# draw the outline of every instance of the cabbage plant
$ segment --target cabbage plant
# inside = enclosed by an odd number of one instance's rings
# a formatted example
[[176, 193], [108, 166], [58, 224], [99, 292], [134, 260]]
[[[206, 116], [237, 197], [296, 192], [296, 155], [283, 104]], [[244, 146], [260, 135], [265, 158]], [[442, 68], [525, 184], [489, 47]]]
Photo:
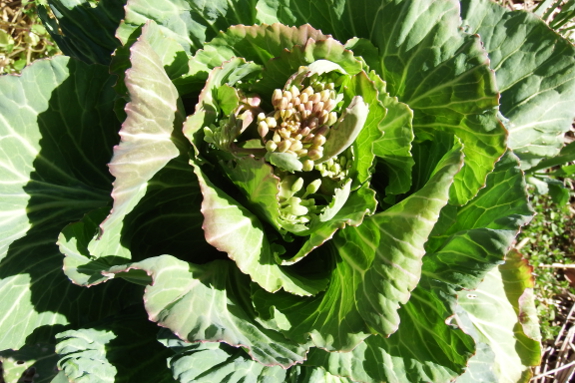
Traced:
[[558, 154], [575, 114], [575, 48], [530, 13], [507, 10], [484, 0], [352, 0], [214, 0], [130, 0], [126, 2], [50, 1], [52, 15], [41, 9], [44, 22], [66, 55], [36, 62], [21, 75], [0, 77], [1, 192], [0, 347], [5, 382], [32, 375], [35, 382], [526, 382], [540, 359], [539, 331], [532, 294], [531, 266], [512, 247], [516, 234], [531, 218], [523, 172]]

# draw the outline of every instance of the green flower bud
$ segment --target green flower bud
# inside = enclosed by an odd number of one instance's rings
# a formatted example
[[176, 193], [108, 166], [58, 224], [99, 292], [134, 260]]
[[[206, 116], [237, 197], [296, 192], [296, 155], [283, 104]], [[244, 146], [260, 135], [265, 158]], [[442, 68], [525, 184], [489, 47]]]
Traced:
[[286, 206], [285, 210], [288, 214], [292, 214], [296, 216], [301, 216], [306, 215], [309, 211], [307, 207], [301, 205], [302, 200], [301, 199], [301, 198], [296, 197], [292, 197], [286, 201]]
[[293, 193], [297, 193], [299, 191], [303, 188], [304, 182], [303, 178], [299, 177], [298, 177], [296, 181], [291, 185], [291, 190]]
[[317, 179], [313, 181], [306, 187], [306, 191], [305, 194], [307, 197], [307, 195], [316, 193], [319, 189], [321, 187], [322, 181], [321, 179]]

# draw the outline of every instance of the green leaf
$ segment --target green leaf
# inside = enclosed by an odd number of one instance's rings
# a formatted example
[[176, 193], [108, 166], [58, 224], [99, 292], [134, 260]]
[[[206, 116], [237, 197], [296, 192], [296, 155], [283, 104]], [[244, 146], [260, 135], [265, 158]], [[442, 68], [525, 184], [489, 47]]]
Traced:
[[105, 359], [106, 346], [115, 336], [113, 332], [109, 331], [90, 329], [83, 329], [79, 330], [69, 330], [61, 333], [56, 336], [58, 343], [55, 351], [62, 357], [59, 362], [59, 366], [64, 372], [68, 378], [75, 382], [113, 383], [117, 370]]
[[115, 33], [124, 15], [124, 9], [125, 1], [104, 0], [98, 1], [97, 6], [92, 8], [90, 0], [50, 0], [50, 7], [53, 14], [56, 18], [51, 18], [43, 6], [37, 7], [40, 17], [51, 36], [65, 54], [91, 64], [96, 63], [109, 65], [112, 52], [121, 44], [115, 37]]
[[181, 383], [204, 381], [218, 382], [223, 381], [232, 383], [247, 382], [258, 382], [281, 383], [285, 382], [287, 371], [279, 366], [266, 366], [255, 361], [241, 348], [236, 348], [223, 343], [198, 343], [190, 344], [174, 338], [174, 334], [165, 332], [160, 335], [160, 342], [174, 351], [175, 355], [170, 358], [168, 363], [175, 378]]
[[256, 23], [254, 11], [256, 0], [249, 0], [248, 2], [236, 0], [231, 1], [219, 0], [207, 2], [192, 0], [165, 0], [160, 1], [138, 0], [128, 2], [125, 8], [126, 13], [124, 21], [117, 30], [118, 38], [125, 44], [131, 34], [140, 26], [145, 24], [149, 20], [153, 20], [158, 24], [165, 35], [175, 40], [184, 47], [187, 54], [191, 55], [203, 46], [204, 42], [210, 40], [218, 34], [220, 30], [225, 30], [231, 25], [237, 25], [242, 24], [251, 25]]
[[222, 166], [230, 180], [243, 192], [250, 207], [258, 216], [264, 219], [279, 231], [281, 227], [279, 213], [279, 202], [278, 198], [279, 188], [279, 178], [275, 176], [272, 167], [261, 159], [257, 160], [252, 157], [240, 157], [235, 160], [234, 163], [226, 164]]
[[299, 160], [296, 155], [289, 153], [267, 152], [264, 158], [270, 163], [278, 168], [292, 173], [301, 171], [303, 167], [302, 163]]
[[375, 70], [387, 84], [388, 93], [410, 107], [414, 113], [413, 127], [419, 139], [434, 139], [434, 132], [443, 131], [457, 135], [464, 143], [465, 166], [457, 176], [450, 198], [457, 204], [462, 204], [472, 198], [485, 183], [485, 179], [497, 160], [505, 151], [506, 131], [497, 119], [498, 96], [494, 76], [489, 67], [487, 56], [477, 36], [470, 36], [459, 30], [459, 3], [455, 1], [422, 0], [401, 2], [364, 0], [351, 2], [336, 0], [314, 1], [312, 5], [300, 0], [292, 4], [284, 0], [267, 0], [262, 2], [266, 7], [259, 7], [267, 23], [275, 20], [288, 24], [302, 24], [307, 22], [326, 33], [330, 33], [342, 42], [355, 37], [368, 39], [379, 49], [379, 58], [376, 63], [370, 60], [371, 69]]
[[[282, 259], [282, 265], [290, 265], [300, 261], [311, 252], [325, 243], [333, 237], [337, 230], [342, 229], [347, 226], [357, 226], [361, 224], [365, 216], [375, 212], [377, 204], [375, 197], [375, 193], [366, 183], [359, 188], [348, 195], [351, 182], [348, 182], [345, 186], [346, 189], [338, 189], [332, 202], [334, 206], [335, 215], [327, 221], [318, 223], [311, 232], [308, 239], [304, 243], [295, 255]], [[344, 204], [340, 208], [334, 205]], [[336, 200], [346, 198], [342, 202]]]
[[[49, 343], [34, 344], [26, 345], [17, 351], [8, 350], [0, 351], [0, 361], [2, 368], [2, 373], [0, 377], [4, 379], [3, 383], [16, 383], [21, 382], [25, 379], [33, 378], [35, 383], [50, 383], [57, 373], [57, 365], [58, 357], [54, 350], [54, 345]], [[67, 379], [64, 383], [68, 383]]]
[[[121, 242], [130, 249], [137, 259], [169, 253], [192, 262], [201, 263], [220, 258], [222, 254], [205, 242], [202, 226], [202, 215], [200, 210], [202, 198], [197, 179], [187, 157], [182, 155], [172, 160], [148, 181], [146, 194], [130, 214], [124, 218], [124, 227], [121, 233]], [[64, 273], [78, 285], [93, 285], [105, 281], [111, 277], [107, 271], [111, 266], [126, 262], [125, 258], [113, 256], [93, 257], [87, 247], [99, 230], [99, 225], [109, 212], [109, 208], [104, 208], [86, 215], [81, 221], [69, 225], [61, 232], [58, 242], [61, 252], [66, 255], [64, 259]], [[145, 277], [140, 283], [147, 284]]]
[[239, 269], [250, 276], [253, 280], [268, 291], [275, 292], [281, 288], [297, 295], [310, 295], [322, 290], [326, 282], [321, 278], [317, 280], [301, 277], [288, 268], [277, 264], [275, 251], [267, 237], [263, 226], [258, 218], [234, 199], [213, 184], [198, 166], [194, 165], [203, 195], [202, 210], [204, 221], [203, 225], [206, 241], [219, 250], [227, 253], [230, 258], [235, 261]]
[[551, 158], [543, 160], [533, 167], [527, 170], [527, 174], [532, 174], [537, 171], [566, 164], [575, 161], [575, 142], [571, 142], [571, 143], [563, 147], [559, 153], [559, 154]]
[[[402, 327], [388, 338], [373, 334], [349, 353], [331, 353], [318, 349], [311, 350], [306, 364], [323, 366], [329, 372], [337, 376], [349, 377], [353, 381], [374, 383], [381, 382], [408, 383], [420, 381], [431, 382], [447, 382], [462, 373], [468, 359], [473, 351], [473, 340], [458, 329], [446, 325], [440, 318], [449, 312], [441, 301], [427, 291], [422, 297], [419, 293], [414, 292], [414, 296], [405, 310], [411, 314], [402, 315]], [[413, 299], [418, 302], [413, 304]]]
[[449, 187], [462, 162], [460, 147], [455, 147], [438, 167], [435, 175], [421, 191], [412, 195], [391, 209], [367, 218], [360, 226], [344, 228], [333, 240], [334, 246], [323, 245], [321, 249], [326, 248], [335, 253], [332, 257], [336, 265], [326, 292], [309, 298], [300, 298], [284, 294], [269, 294], [256, 290], [253, 298], [256, 308], [268, 326], [281, 330], [290, 338], [300, 343], [304, 343], [311, 339], [315, 346], [331, 351], [350, 351], [371, 333], [378, 332], [387, 335], [397, 330], [399, 319], [397, 312], [400, 303], [405, 304], [418, 281], [421, 268], [421, 258], [424, 253], [423, 246], [442, 208], [447, 202]]
[[361, 96], [355, 96], [352, 100], [347, 108], [343, 111], [341, 116], [337, 123], [330, 129], [330, 133], [327, 140], [324, 145], [324, 156], [317, 161], [319, 163], [323, 162], [341, 153], [350, 146], [351, 146], [364, 126], [370, 109]]
[[[309, 38], [316, 40], [322, 40], [328, 37], [309, 25], [303, 25], [299, 27], [289, 27], [281, 24], [252, 26], [236, 25], [231, 24], [227, 27], [221, 29], [226, 31], [221, 35], [215, 37], [207, 42], [196, 55], [190, 66], [197, 71], [207, 71], [234, 57], [242, 57], [249, 61], [253, 61], [262, 64], [283, 53], [284, 49], [292, 50], [294, 46], [303, 46]], [[288, 78], [298, 69], [296, 68], [288, 74]]]
[[5, 298], [0, 301], [0, 349], [18, 349], [26, 344], [33, 345], [37, 342], [49, 342], [52, 336], [68, 324], [75, 325], [84, 320], [95, 320], [114, 311], [133, 298], [133, 287], [120, 282], [106, 287], [87, 290], [72, 285], [62, 273], [62, 256], [55, 244], [59, 232], [67, 223], [80, 219], [87, 211], [107, 205], [110, 201], [111, 179], [106, 166], [117, 138], [119, 124], [112, 111], [114, 78], [109, 75], [106, 68], [98, 65], [89, 66], [66, 57], [57, 57], [51, 60], [39, 61], [24, 71], [22, 77], [2, 76], [0, 80], [0, 161], [3, 165], [0, 169], [0, 207], [8, 219], [1, 220], [0, 229], [3, 233], [0, 243], [0, 294]]
[[380, 128], [384, 135], [373, 140], [372, 144], [373, 152], [378, 158], [383, 159], [379, 163], [383, 165], [389, 178], [389, 183], [385, 190], [387, 194], [400, 194], [408, 191], [411, 185], [411, 171], [414, 163], [411, 152], [411, 147], [414, 136], [412, 128], [413, 111], [406, 105], [397, 101], [395, 97], [390, 97], [382, 91], [385, 87], [385, 83], [375, 76], [375, 72], [371, 72], [370, 77], [377, 85], [379, 89], [379, 99], [387, 112], [380, 124]]
[[169, 364], [175, 377], [182, 383], [203, 381], [218, 382], [223, 381], [231, 383], [248, 382], [285, 383], [315, 383], [319, 382], [332, 383], [351, 383], [349, 379], [333, 376], [321, 368], [297, 365], [285, 370], [278, 366], [265, 366], [251, 359], [243, 349], [232, 347], [223, 343], [202, 343], [190, 344], [174, 338], [172, 334], [162, 333], [160, 341], [175, 352], [175, 356], [169, 359]]
[[511, 252], [506, 263], [488, 273], [478, 288], [459, 298], [459, 302], [461, 309], [458, 313], [463, 329], [472, 335], [476, 341], [489, 347], [495, 356], [493, 363], [490, 367], [496, 376], [498, 382], [528, 382], [532, 375], [530, 366], [539, 365], [541, 357], [541, 350], [539, 330], [532, 292], [533, 284], [530, 267], [521, 266], [521, 262], [527, 264], [518, 253]]
[[[202, 131], [206, 127], [214, 130], [214, 135], [213, 144], [219, 149], [231, 150], [230, 146], [240, 133], [235, 123], [233, 124], [228, 123], [229, 115], [222, 115], [223, 109], [231, 109], [226, 106], [227, 96], [222, 101], [220, 88], [226, 89], [223, 94], [229, 96], [230, 91], [229, 86], [233, 86], [238, 82], [255, 75], [260, 72], [262, 67], [252, 62], [247, 62], [244, 58], [238, 57], [222, 63], [218, 67], [211, 71], [209, 76], [200, 94], [198, 102], [196, 105], [194, 114], [188, 116], [184, 124], [183, 133], [188, 139], [197, 149], [203, 145], [203, 137], [196, 138], [197, 133]], [[232, 89], [235, 96], [236, 103], [239, 97], [236, 90]], [[219, 126], [219, 122], [225, 123], [225, 126]]]
[[[474, 259], [466, 259], [467, 255], [455, 249], [468, 248], [472, 246], [482, 253], [493, 254], [497, 259], [502, 260], [519, 228], [531, 219], [533, 211], [526, 202], [527, 195], [525, 182], [520, 170], [517, 157], [509, 152], [497, 163], [495, 171], [488, 176], [488, 186], [480, 191], [476, 198], [463, 207], [457, 208], [450, 206], [445, 209], [439, 222], [426, 246], [428, 252], [438, 252], [431, 257], [426, 258], [426, 270], [433, 273], [437, 278], [439, 274], [446, 273], [439, 279], [448, 280], [452, 283], [459, 283], [457, 273], [468, 269], [468, 261], [470, 268], [476, 268]], [[467, 288], [473, 288], [479, 280], [461, 286]], [[501, 238], [496, 241], [487, 241], [487, 237]], [[480, 274], [485, 270], [476, 269]]]
[[575, 73], [572, 69], [575, 64], [575, 49], [572, 44], [555, 33], [542, 21], [530, 12], [510, 11], [489, 1], [479, 0], [467, 0], [462, 2], [462, 18], [471, 33], [479, 33], [489, 55], [491, 68], [495, 71], [498, 86], [501, 92], [500, 111], [508, 119], [509, 145], [520, 158], [524, 169], [532, 167], [542, 159], [555, 156], [563, 145], [563, 133], [569, 130], [575, 116], [575, 110], [572, 106], [575, 102]]
[[278, 332], [264, 328], [256, 322], [256, 317], [249, 298], [249, 278], [238, 270], [234, 263], [229, 261], [216, 261], [202, 265], [195, 265], [164, 254], [163, 256], [148, 258], [141, 262], [116, 267], [109, 270], [114, 273], [121, 273], [134, 269], [144, 270], [152, 277], [153, 283], [147, 287], [144, 296], [144, 303], [150, 319], [169, 329], [182, 338], [191, 342], [223, 342], [236, 347], [245, 347], [252, 358], [266, 365], [279, 365], [285, 368], [305, 360], [306, 348], [286, 339]]
[[143, 307], [140, 305], [128, 307], [117, 315], [107, 318], [91, 327], [65, 331], [56, 336], [57, 340], [56, 351], [60, 356], [58, 366], [72, 383], [91, 382], [109, 382], [126, 383], [136, 381], [141, 382], [174, 383], [170, 372], [166, 365], [166, 360], [172, 353], [157, 342], [156, 337], [158, 327], [149, 321]]
[[[131, 53], [130, 49], [135, 42], [139, 39], [143, 39], [149, 44], [159, 57], [165, 71], [180, 93], [187, 91], [190, 86], [193, 87], [188, 80], [189, 65], [188, 64], [189, 58], [181, 45], [175, 40], [165, 35], [159, 27], [153, 20], [150, 20], [131, 35], [129, 39], [124, 45], [117, 48], [113, 55], [110, 65], [110, 72], [118, 76], [118, 81], [115, 86], [115, 90], [128, 102], [130, 99], [125, 82], [125, 76], [126, 72], [131, 66]], [[122, 109], [125, 105], [126, 104], [122, 104]]]
[[[396, 382], [429, 381], [448, 381], [463, 373], [469, 359], [474, 352], [473, 340], [462, 331], [457, 298], [474, 292], [460, 292], [461, 288], [474, 289], [490, 270], [502, 261], [520, 226], [528, 221], [532, 213], [527, 203], [525, 184], [516, 158], [508, 153], [497, 165], [493, 173], [488, 176], [486, 188], [482, 189], [476, 198], [463, 207], [448, 205], [442, 209], [440, 218], [426, 246], [427, 253], [423, 260], [423, 269], [419, 284], [411, 293], [411, 299], [398, 311], [400, 322], [398, 330], [387, 338], [370, 336], [349, 353], [329, 353], [314, 349], [310, 352], [307, 363], [322, 366], [333, 374], [367, 382], [391, 381]], [[489, 346], [479, 343], [478, 348], [479, 356], [470, 360], [473, 376], [485, 377], [484, 371], [490, 369], [495, 358]], [[523, 279], [505, 278], [516, 282], [508, 284], [514, 292], [522, 292], [521, 285], [530, 282], [526, 267], [509, 264], [509, 270], [518, 270]], [[523, 297], [526, 316], [524, 331], [534, 337], [537, 332], [529, 306], [529, 292]], [[532, 361], [538, 358], [537, 349], [532, 340], [521, 340], [527, 346], [522, 353], [524, 358]], [[371, 260], [358, 258], [358, 254], [363, 254], [359, 248], [349, 252], [355, 256], [354, 270], [366, 268]], [[510, 293], [499, 290], [493, 299], [507, 301]], [[349, 249], [353, 248], [353, 242], [348, 240], [346, 244]], [[470, 327], [466, 325], [463, 329], [467, 333]], [[358, 229], [367, 231], [364, 224]], [[490, 315], [499, 312], [489, 309]], [[350, 283], [351, 277], [346, 277], [346, 283]], [[517, 313], [512, 316], [517, 321]]]
[[311, 297], [299, 297], [283, 292], [278, 292], [271, 294], [255, 287], [252, 299], [261, 319], [266, 326], [281, 331], [289, 338], [301, 344], [307, 343], [311, 340], [315, 346], [329, 350], [349, 352], [371, 334], [357, 309], [354, 294], [357, 287], [361, 280], [353, 269], [353, 265], [338, 256], [336, 248], [330, 243], [326, 243], [317, 252], [327, 252], [331, 257], [335, 267], [330, 276], [330, 283], [326, 291]]
[[[404, 304], [409, 300], [410, 292], [418, 285], [425, 243], [439, 217], [440, 212], [447, 202], [447, 194], [456, 174], [461, 168], [462, 158], [460, 145], [455, 145], [453, 149], [447, 153], [437, 167], [432, 177], [423, 188], [387, 210], [372, 216], [357, 228], [350, 228], [343, 232], [342, 243], [338, 245], [343, 259], [353, 265], [356, 258], [360, 258], [359, 265], [368, 265], [368, 269], [356, 268], [361, 274], [362, 281], [356, 292], [357, 308], [372, 330], [383, 335], [391, 334], [397, 330], [399, 323], [397, 312], [400, 303]], [[362, 258], [358, 256], [357, 247], [363, 248], [364, 254]]]
[[130, 250], [121, 243], [121, 233], [126, 215], [131, 212], [145, 194], [149, 180], [172, 159], [181, 154], [178, 145], [183, 146], [183, 141], [174, 132], [174, 128], [180, 126], [183, 120], [181, 107], [178, 103], [178, 94], [164, 70], [160, 59], [146, 39], [141, 39], [131, 47], [131, 58], [132, 66], [126, 74], [126, 83], [131, 101], [126, 106], [127, 117], [120, 131], [121, 142], [114, 150], [114, 155], [109, 165], [110, 171], [115, 178], [113, 193], [114, 205], [110, 215], [101, 225], [101, 234], [94, 239], [89, 246], [90, 253], [96, 257], [112, 255], [127, 258], [131, 257]]

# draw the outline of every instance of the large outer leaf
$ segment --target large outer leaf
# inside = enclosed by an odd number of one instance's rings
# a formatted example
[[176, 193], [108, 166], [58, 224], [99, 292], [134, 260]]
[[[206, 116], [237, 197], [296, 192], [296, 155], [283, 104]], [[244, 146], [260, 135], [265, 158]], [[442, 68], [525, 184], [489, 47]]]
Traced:
[[254, 12], [255, 0], [244, 1], [236, 0], [231, 1], [221, 0], [209, 1], [187, 0], [129, 0], [126, 5], [126, 17], [117, 32], [118, 37], [125, 43], [137, 27], [144, 24], [150, 19], [156, 21], [167, 36], [173, 38], [180, 43], [188, 54], [193, 54], [196, 50], [201, 48], [204, 42], [216, 36], [220, 30], [224, 30], [231, 25], [245, 24], [250, 25], [256, 23]]
[[144, 302], [150, 319], [171, 330], [181, 338], [193, 342], [201, 341], [216, 342], [224, 342], [236, 347], [241, 346], [247, 349], [252, 358], [266, 365], [279, 365], [285, 368], [303, 362], [306, 351], [305, 347], [285, 339], [279, 332], [264, 328], [255, 321], [255, 314], [249, 299], [249, 278], [240, 272], [232, 261], [216, 261], [203, 265], [193, 265], [168, 255], [150, 258], [141, 262], [112, 268], [110, 272], [121, 273], [134, 269], [145, 270], [154, 282], [145, 289]]
[[56, 19], [50, 18], [43, 7], [39, 7], [39, 13], [47, 29], [62, 51], [67, 55], [89, 63], [97, 63], [106, 65], [110, 64], [110, 55], [120, 44], [119, 40], [114, 37], [115, 32], [124, 16], [124, 0], [102, 0], [98, 2], [96, 7], [92, 7], [92, 3], [87, 0], [49, 0], [48, 2]]
[[506, 133], [496, 117], [498, 98], [493, 74], [489, 68], [486, 53], [482, 48], [478, 37], [467, 35], [459, 30], [459, 5], [457, 1], [429, 0], [399, 2], [367, 0], [349, 2], [337, 0], [308, 1], [265, 0], [260, 3], [260, 17], [267, 22], [279, 21], [289, 25], [310, 22], [313, 26], [333, 35], [341, 41], [356, 37], [369, 39], [379, 50], [378, 57], [368, 62], [387, 83], [389, 93], [414, 110], [414, 127], [416, 135], [421, 139], [433, 139], [435, 131], [445, 131], [455, 134], [462, 140], [466, 157], [465, 166], [457, 177], [450, 196], [455, 203], [462, 204], [471, 199], [485, 183], [485, 179], [499, 157], [504, 153]]
[[53, 378], [57, 373], [57, 366], [58, 356], [54, 350], [54, 344], [50, 343], [37, 343], [35, 344], [26, 345], [17, 351], [7, 350], [0, 352], [0, 361], [2, 368], [2, 373], [0, 376], [4, 379], [3, 383], [21, 383], [23, 378], [29, 378], [32, 374], [34, 378], [34, 383], [51, 383]]
[[0, 80], [0, 164], [0, 207], [10, 219], [0, 221], [0, 231], [6, 234], [1, 237], [0, 290], [0, 349], [21, 348], [26, 342], [32, 346], [37, 341], [50, 341], [52, 335], [67, 324], [76, 325], [111, 313], [130, 300], [130, 289], [123, 283], [87, 290], [72, 285], [62, 273], [62, 257], [55, 244], [58, 233], [66, 223], [79, 219], [89, 210], [108, 204], [112, 180], [105, 166], [111, 155], [111, 148], [116, 143], [119, 123], [111, 109], [114, 97], [112, 87], [114, 80], [104, 67], [87, 65], [65, 57], [58, 57], [48, 61], [40, 61], [24, 71], [21, 77], [3, 76]]
[[[472, 338], [466, 334], [472, 325], [454, 320], [456, 314], [461, 315], [458, 299], [469, 293], [460, 290], [476, 288], [489, 271], [502, 261], [520, 226], [528, 221], [532, 213], [527, 203], [525, 184], [516, 158], [508, 153], [497, 165], [493, 173], [488, 176], [487, 185], [470, 204], [460, 208], [450, 205], [445, 207], [436, 226], [440, 228], [440, 233], [432, 233], [423, 262], [422, 277], [410, 300], [399, 311], [401, 322], [398, 331], [386, 339], [378, 336], [371, 336], [349, 353], [329, 353], [318, 350], [311, 350], [307, 363], [324, 366], [330, 373], [366, 382], [404, 382], [421, 381], [446, 382], [461, 374], [467, 364], [467, 359], [475, 352]], [[470, 359], [479, 370], [473, 369], [473, 376], [488, 377], [477, 372], [492, 368], [494, 359], [488, 348], [497, 346], [495, 337], [495, 346], [479, 344], [480, 359]], [[522, 341], [530, 346], [522, 348], [522, 358], [531, 362], [539, 357], [535, 342], [523, 336]], [[513, 300], [511, 295], [499, 290], [495, 299], [508, 305], [507, 299]], [[523, 328], [533, 338], [537, 331], [530, 320], [526, 320]], [[496, 321], [510, 321], [517, 325], [517, 314], [503, 315]], [[476, 300], [471, 300], [469, 310], [482, 310], [482, 306], [475, 307]], [[499, 311], [485, 310], [492, 315], [499, 315]], [[512, 350], [506, 350], [513, 358], [517, 359]], [[514, 364], [511, 368], [525, 369], [520, 365]], [[509, 270], [522, 269], [510, 265]], [[442, 236], [447, 230], [452, 234]], [[529, 305], [525, 304], [523, 309], [529, 309]], [[528, 301], [528, 294], [522, 299]]]
[[266, 324], [283, 331], [289, 337], [300, 343], [307, 342], [310, 337], [315, 346], [332, 351], [337, 350], [350, 351], [371, 333], [389, 334], [397, 330], [399, 319], [397, 312], [400, 303], [405, 305], [418, 281], [421, 270], [421, 258], [425, 252], [423, 246], [442, 208], [447, 202], [450, 185], [462, 162], [460, 147], [448, 153], [427, 185], [422, 189], [386, 211], [367, 218], [360, 227], [350, 227], [343, 230], [335, 237], [333, 249], [336, 265], [327, 291], [314, 297], [301, 299], [285, 294], [277, 296], [258, 291], [254, 295], [254, 303]]
[[180, 383], [203, 382], [253, 383], [261, 382], [270, 383], [346, 383], [352, 381], [334, 376], [321, 368], [308, 366], [294, 366], [289, 369], [285, 370], [278, 366], [265, 366], [249, 358], [246, 352], [240, 348], [236, 348], [220, 343], [197, 343], [191, 345], [166, 334], [160, 337], [160, 341], [175, 352], [174, 356], [170, 358], [169, 363], [174, 375]]
[[157, 326], [147, 320], [145, 310], [141, 307], [131, 306], [120, 314], [106, 319], [102, 322], [91, 327], [65, 331], [57, 335], [58, 342], [56, 346], [56, 352], [61, 356], [58, 365], [71, 383], [102, 383], [106, 382], [125, 383], [137, 382], [146, 383], [171, 383], [175, 382], [166, 366], [166, 358], [170, 356], [171, 352], [158, 343], [156, 339]]
[[563, 133], [569, 130], [575, 116], [575, 46], [554, 32], [542, 21], [530, 12], [518, 11], [511, 12], [492, 2], [484, 0], [463, 0], [462, 5], [463, 24], [473, 33], [478, 33], [489, 55], [491, 68], [495, 69], [497, 83], [501, 92], [500, 111], [509, 120], [507, 124], [510, 133], [509, 146], [515, 151], [522, 161], [522, 168], [529, 168], [537, 164], [541, 159], [555, 156], [563, 145]]
[[[134, 258], [139, 259], [169, 253], [191, 262], [203, 263], [223, 256], [214, 248], [206, 243], [202, 226], [203, 217], [200, 210], [202, 198], [197, 179], [185, 156], [180, 156], [170, 162], [147, 182], [146, 194], [130, 214], [124, 217], [124, 227], [121, 233], [121, 240], [124, 245], [129, 247]], [[60, 251], [65, 254], [64, 269], [66, 275], [76, 283], [82, 285], [95, 285], [107, 279], [106, 272], [113, 265], [125, 262], [125, 258], [110, 256], [96, 258], [91, 255], [88, 246], [99, 230], [99, 226], [110, 210], [105, 208], [90, 213], [79, 222], [72, 223], [63, 230], [59, 238]]]
[[130, 250], [121, 243], [122, 230], [125, 216], [132, 211], [145, 194], [148, 181], [171, 160], [179, 155], [180, 151], [176, 145], [177, 138], [173, 138], [174, 126], [181, 125], [183, 119], [178, 108], [178, 94], [164, 70], [160, 59], [148, 42], [143, 37], [131, 47], [131, 58], [132, 66], [126, 74], [126, 83], [131, 101], [126, 106], [127, 118], [120, 129], [121, 142], [114, 150], [114, 155], [109, 165], [110, 171], [116, 178], [112, 195], [114, 202], [111, 214], [101, 225], [102, 233], [89, 246], [90, 253], [96, 257], [112, 255], [130, 258]]
[[540, 364], [541, 355], [540, 334], [532, 290], [533, 284], [532, 269], [517, 251], [511, 251], [506, 258], [506, 263], [490, 271], [477, 289], [459, 298], [460, 309], [458, 315], [465, 328], [484, 349], [481, 354], [490, 354], [494, 356], [491, 363], [477, 363], [457, 382], [479, 382], [474, 377], [479, 375], [482, 370], [488, 369], [493, 371], [498, 383], [528, 382], [533, 373], [529, 367]]

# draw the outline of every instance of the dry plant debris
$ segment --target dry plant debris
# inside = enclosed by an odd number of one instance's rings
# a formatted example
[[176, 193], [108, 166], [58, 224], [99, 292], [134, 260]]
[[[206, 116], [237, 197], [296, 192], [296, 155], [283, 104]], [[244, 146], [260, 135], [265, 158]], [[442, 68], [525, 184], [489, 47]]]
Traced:
[[0, 74], [9, 73], [18, 73], [27, 65], [37, 59], [49, 57], [59, 53], [59, 50], [52, 40], [44, 27], [39, 20], [35, 12], [36, 3], [30, 2], [0, 0]]

